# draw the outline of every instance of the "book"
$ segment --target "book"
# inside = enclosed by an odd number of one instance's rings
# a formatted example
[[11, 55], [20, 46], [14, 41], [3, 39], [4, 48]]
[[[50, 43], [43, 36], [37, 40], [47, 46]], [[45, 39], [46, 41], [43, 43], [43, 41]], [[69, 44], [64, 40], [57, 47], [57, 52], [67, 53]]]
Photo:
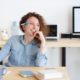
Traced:
[[24, 70], [20, 71], [19, 70], [19, 74], [23, 77], [28, 77], [32, 76], [32, 71]]
[[45, 80], [57, 78], [63, 78], [63, 73], [52, 69], [53, 70], [49, 69], [51, 70], [41, 70], [33, 73], [35, 77], [39, 79], [40, 80]]

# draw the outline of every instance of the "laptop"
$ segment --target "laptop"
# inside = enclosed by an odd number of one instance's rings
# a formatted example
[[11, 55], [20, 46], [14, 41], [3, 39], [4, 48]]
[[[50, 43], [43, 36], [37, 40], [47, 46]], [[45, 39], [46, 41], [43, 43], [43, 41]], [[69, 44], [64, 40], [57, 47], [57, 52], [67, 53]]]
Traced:
[[46, 40], [57, 40], [58, 38], [58, 29], [57, 25], [47, 25], [47, 28], [48, 26], [50, 30], [47, 36], [46, 35]]

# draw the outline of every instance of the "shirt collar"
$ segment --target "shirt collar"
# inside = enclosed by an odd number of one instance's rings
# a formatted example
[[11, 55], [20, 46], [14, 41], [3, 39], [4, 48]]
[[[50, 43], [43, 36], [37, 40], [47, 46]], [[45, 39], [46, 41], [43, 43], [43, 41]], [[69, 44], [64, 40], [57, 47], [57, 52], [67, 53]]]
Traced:
[[[24, 42], [24, 35], [21, 35], [20, 38], [20, 42], [25, 45], [26, 45]], [[32, 45], [36, 44], [36, 41], [35, 40], [32, 40], [30, 44], [34, 44]]]

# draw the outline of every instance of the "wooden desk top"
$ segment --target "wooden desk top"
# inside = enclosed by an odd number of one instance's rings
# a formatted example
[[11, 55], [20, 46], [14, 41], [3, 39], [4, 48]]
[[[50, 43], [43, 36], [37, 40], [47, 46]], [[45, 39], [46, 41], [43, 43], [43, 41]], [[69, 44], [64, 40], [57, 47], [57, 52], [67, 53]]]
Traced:
[[49, 39], [46, 43], [47, 46], [50, 47], [80, 47], [80, 39], [76, 38], [72, 39], [68, 39], [66, 38], [64, 39], [60, 39], [56, 41], [49, 41]]
[[[80, 47], [80, 39], [78, 38], [74, 38], [70, 39], [64, 38], [66, 39], [60, 39], [56, 41], [57, 40], [53, 41], [55, 40], [51, 41], [53, 40], [48, 40], [46, 41], [46, 45], [49, 47]], [[3, 47], [6, 42], [7, 41], [0, 41], [0, 48]]]
[[[21, 77], [18, 73], [19, 73], [20, 70], [31, 70], [32, 71], [43, 70], [47, 68], [37, 67], [8, 67], [8, 71], [7, 74], [4, 75], [3, 79], [6, 80], [37, 80], [34, 76], [26, 78]], [[57, 67], [52, 69], [59, 71], [63, 73], [64, 77], [59, 79], [60, 78], [54, 80], [69, 80], [69, 79], [66, 68], [64, 67]], [[55, 79], [50, 79], [53, 80]]]

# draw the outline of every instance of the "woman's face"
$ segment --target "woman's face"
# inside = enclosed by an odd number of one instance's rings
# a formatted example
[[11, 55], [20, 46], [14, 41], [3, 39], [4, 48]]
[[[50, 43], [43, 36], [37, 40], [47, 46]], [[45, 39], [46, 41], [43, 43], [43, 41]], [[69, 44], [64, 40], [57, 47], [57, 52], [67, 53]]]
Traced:
[[28, 35], [34, 37], [34, 34], [39, 31], [40, 27], [40, 25], [39, 20], [35, 17], [30, 17], [26, 22], [24, 26], [23, 27], [25, 35]]

